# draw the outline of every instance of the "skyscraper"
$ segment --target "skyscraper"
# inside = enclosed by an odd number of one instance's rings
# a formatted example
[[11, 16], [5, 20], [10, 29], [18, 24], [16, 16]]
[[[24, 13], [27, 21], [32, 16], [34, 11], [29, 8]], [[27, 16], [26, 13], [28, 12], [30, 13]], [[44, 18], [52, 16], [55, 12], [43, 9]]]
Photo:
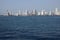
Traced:
[[38, 14], [35, 8], [32, 12], [32, 15], [38, 15]]
[[38, 12], [37, 16], [38, 14], [38, 16], [41, 15], [41, 12]]
[[55, 15], [59, 15], [59, 13], [58, 8], [55, 8]]
[[44, 13], [43, 11], [45, 10], [42, 10], [41, 13], [42, 16]]
[[28, 16], [28, 10], [25, 10], [24, 15], [27, 16]]
[[18, 16], [22, 16], [22, 14], [20, 10], [19, 9]]

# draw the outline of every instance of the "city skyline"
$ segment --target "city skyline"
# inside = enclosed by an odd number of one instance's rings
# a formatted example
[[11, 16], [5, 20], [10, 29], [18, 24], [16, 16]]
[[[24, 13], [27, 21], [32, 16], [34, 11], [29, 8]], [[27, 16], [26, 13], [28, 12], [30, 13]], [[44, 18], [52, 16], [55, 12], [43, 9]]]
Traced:
[[55, 10], [46, 11], [45, 9], [38, 11], [35, 9], [34, 9], [30, 11], [28, 10], [22, 11], [18, 10], [20, 11], [14, 13], [13, 11], [5, 10], [8, 11], [3, 14], [1, 15], [6, 16], [36, 16], [45, 15], [43, 16], [48, 15], [53, 15], [51, 16], [58, 15], [56, 16], [60, 15], [60, 9], [56, 8], [55, 9]]
[[19, 10], [23, 11], [27, 9], [27, 10], [31, 10], [35, 9], [39, 11], [43, 9], [45, 9], [47, 11], [54, 10], [55, 8], [59, 8], [60, 10], [60, 0], [0, 0], [0, 10], [0, 14], [4, 14], [2, 13], [1, 12], [6, 12], [6, 10], [9, 10], [14, 12], [18, 12], [18, 10]]

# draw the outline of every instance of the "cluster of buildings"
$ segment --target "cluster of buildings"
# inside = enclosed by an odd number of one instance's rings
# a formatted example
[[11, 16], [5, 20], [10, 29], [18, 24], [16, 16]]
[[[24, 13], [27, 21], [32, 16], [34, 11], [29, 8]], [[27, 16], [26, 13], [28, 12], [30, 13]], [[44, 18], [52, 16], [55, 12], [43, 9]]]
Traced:
[[55, 10], [53, 11], [48, 11], [50, 12], [43, 10], [39, 11], [39, 12], [36, 10], [35, 9], [31, 11], [26, 10], [23, 12], [22, 13], [19, 9], [19, 12], [15, 13], [10, 13], [12, 12], [7, 11], [7, 16], [39, 16], [43, 15], [41, 16], [49, 15], [47, 16], [53, 15], [51, 16], [56, 15], [60, 15], [60, 10], [57, 9], [59, 8], [55, 8]]

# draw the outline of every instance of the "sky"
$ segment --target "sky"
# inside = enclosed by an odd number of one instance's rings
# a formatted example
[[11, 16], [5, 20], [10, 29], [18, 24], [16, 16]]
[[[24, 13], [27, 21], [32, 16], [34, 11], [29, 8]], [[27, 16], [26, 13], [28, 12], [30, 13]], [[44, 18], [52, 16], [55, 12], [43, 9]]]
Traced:
[[0, 12], [3, 10], [7, 10], [16, 11], [20, 9], [21, 10], [30, 10], [34, 9], [39, 10], [43, 9], [48, 10], [52, 10], [56, 8], [59, 8], [60, 10], [60, 0], [0, 0]]

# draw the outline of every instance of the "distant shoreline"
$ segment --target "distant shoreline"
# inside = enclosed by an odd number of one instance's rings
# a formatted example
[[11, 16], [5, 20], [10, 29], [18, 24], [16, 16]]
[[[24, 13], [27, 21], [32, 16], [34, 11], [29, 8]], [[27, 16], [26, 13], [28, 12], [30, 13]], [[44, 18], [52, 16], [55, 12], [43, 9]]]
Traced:
[[[60, 16], [60, 15], [38, 15], [41, 16]], [[1, 16], [7, 16], [5, 15], [0, 15]], [[14, 16], [13, 14], [12, 16]], [[17, 15], [16, 17], [18, 17]], [[33, 16], [33, 15], [32, 14], [32, 16]]]

